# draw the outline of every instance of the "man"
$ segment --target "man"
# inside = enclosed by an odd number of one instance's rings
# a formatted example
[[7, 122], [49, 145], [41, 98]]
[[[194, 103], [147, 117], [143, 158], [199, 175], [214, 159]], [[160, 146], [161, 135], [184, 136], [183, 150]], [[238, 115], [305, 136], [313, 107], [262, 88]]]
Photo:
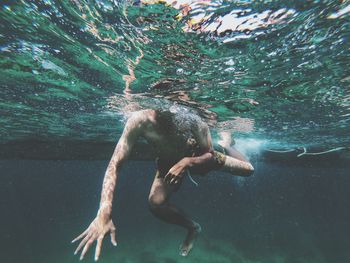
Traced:
[[132, 114], [128, 120], [107, 168], [103, 182], [100, 205], [97, 215], [88, 228], [72, 242], [82, 239], [74, 254], [82, 250], [80, 259], [82, 259], [94, 241], [97, 241], [95, 253], [95, 261], [99, 258], [103, 237], [110, 232], [112, 245], [117, 245], [115, 235], [116, 229], [111, 217], [114, 192], [121, 165], [127, 160], [134, 145], [138, 138], [142, 137], [155, 147], [157, 156], [157, 172], [149, 196], [150, 211], [158, 218], [168, 223], [179, 225], [188, 230], [187, 235], [180, 249], [180, 255], [186, 256], [192, 248], [194, 240], [201, 230], [200, 225], [187, 216], [175, 206], [168, 202], [169, 196], [179, 188], [184, 172], [188, 169], [196, 173], [205, 173], [211, 170], [223, 170], [237, 175], [246, 176], [251, 175], [255, 169], [242, 155], [227, 145], [221, 146], [230, 156], [225, 155], [213, 150], [210, 133], [207, 125], [198, 116], [182, 111], [175, 112], [158, 110], [143, 110]]

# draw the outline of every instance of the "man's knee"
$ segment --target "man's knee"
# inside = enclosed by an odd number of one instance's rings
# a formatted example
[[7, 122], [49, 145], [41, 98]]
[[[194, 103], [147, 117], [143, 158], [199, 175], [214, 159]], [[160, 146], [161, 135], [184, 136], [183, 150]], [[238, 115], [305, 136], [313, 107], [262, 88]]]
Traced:
[[159, 195], [151, 194], [148, 199], [149, 207], [151, 210], [154, 209], [161, 207], [163, 204], [164, 206], [165, 201], [166, 201], [164, 196], [163, 195]]

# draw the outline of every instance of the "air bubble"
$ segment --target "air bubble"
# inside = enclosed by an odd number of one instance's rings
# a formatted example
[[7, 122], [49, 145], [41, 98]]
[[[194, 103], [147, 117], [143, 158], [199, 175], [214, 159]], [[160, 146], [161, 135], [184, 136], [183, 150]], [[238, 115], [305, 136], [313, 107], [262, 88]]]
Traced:
[[176, 74], [179, 75], [183, 75], [184, 74], [184, 70], [182, 68], [178, 68], [176, 71]]

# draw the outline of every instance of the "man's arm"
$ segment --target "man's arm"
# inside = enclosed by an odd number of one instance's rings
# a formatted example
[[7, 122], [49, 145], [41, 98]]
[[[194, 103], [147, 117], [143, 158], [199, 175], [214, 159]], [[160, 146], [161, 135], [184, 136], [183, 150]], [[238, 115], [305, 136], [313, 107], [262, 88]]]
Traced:
[[131, 150], [137, 139], [141, 134], [143, 126], [146, 122], [148, 115], [147, 111], [142, 111], [133, 114], [128, 120], [125, 126], [121, 137], [118, 142], [108, 166], [104, 177], [101, 195], [100, 206], [96, 217], [85, 231], [79, 236], [72, 241], [73, 242], [82, 239], [74, 254], [76, 254], [83, 248], [80, 259], [82, 259], [91, 245], [95, 240], [97, 241], [95, 255], [95, 260], [98, 260], [100, 253], [103, 239], [106, 234], [110, 232], [112, 244], [116, 246], [117, 244], [115, 237], [115, 227], [111, 218], [113, 197], [120, 168], [123, 162], [127, 159], [130, 154]]
[[233, 175], [245, 176], [249, 176], [253, 174], [254, 170], [253, 166], [247, 161], [245, 159], [237, 158], [237, 153], [232, 156], [222, 154], [213, 150], [212, 141], [209, 130], [208, 126], [204, 123], [200, 123], [197, 127], [193, 132], [194, 135], [199, 147], [199, 156], [189, 157], [185, 157], [182, 159], [171, 168], [165, 178], [166, 181], [172, 184], [175, 184], [179, 182], [181, 178], [184, 171], [188, 168], [193, 168], [202, 172], [200, 173], [206, 173], [212, 170], [218, 170], [222, 171], [227, 172]]
[[221, 153], [213, 150], [209, 127], [204, 123], [199, 126], [198, 133], [194, 133], [197, 135], [195, 139], [198, 141], [200, 148], [204, 153], [209, 150], [212, 155], [210, 159], [208, 158], [204, 159], [203, 156], [199, 156], [201, 159], [193, 159], [193, 157], [189, 160], [190, 164], [196, 168], [203, 168], [205, 169], [207, 165], [213, 170], [218, 170], [230, 173], [233, 175], [246, 176], [253, 175], [254, 169], [250, 162], [245, 159], [237, 150], [227, 151], [227, 156]]
[[142, 112], [137, 112], [129, 118], [125, 126], [122, 134], [115, 149], [106, 171], [103, 183], [101, 195], [100, 206], [98, 214], [104, 214], [111, 215], [112, 205], [116, 183], [120, 168], [124, 161], [127, 160], [131, 152], [131, 150], [142, 131], [142, 127], [146, 120], [147, 116]]
[[168, 172], [164, 178], [165, 182], [172, 184], [176, 184], [180, 182], [183, 176], [184, 171], [188, 168], [201, 168], [206, 166], [213, 158], [213, 151], [212, 142], [209, 129], [207, 125], [203, 121], [198, 123], [194, 123], [192, 128], [192, 132], [195, 140], [198, 146], [198, 156], [188, 157], [183, 158], [173, 166], [171, 168]]

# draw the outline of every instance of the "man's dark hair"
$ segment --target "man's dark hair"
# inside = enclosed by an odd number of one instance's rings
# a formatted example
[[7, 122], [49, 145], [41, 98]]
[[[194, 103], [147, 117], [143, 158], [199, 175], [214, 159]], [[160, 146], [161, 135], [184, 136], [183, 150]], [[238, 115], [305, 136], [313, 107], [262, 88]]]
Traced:
[[157, 110], [156, 113], [156, 117], [158, 129], [161, 133], [165, 134], [169, 134], [173, 132], [175, 130], [174, 117], [174, 113], [173, 113], [168, 110]]

